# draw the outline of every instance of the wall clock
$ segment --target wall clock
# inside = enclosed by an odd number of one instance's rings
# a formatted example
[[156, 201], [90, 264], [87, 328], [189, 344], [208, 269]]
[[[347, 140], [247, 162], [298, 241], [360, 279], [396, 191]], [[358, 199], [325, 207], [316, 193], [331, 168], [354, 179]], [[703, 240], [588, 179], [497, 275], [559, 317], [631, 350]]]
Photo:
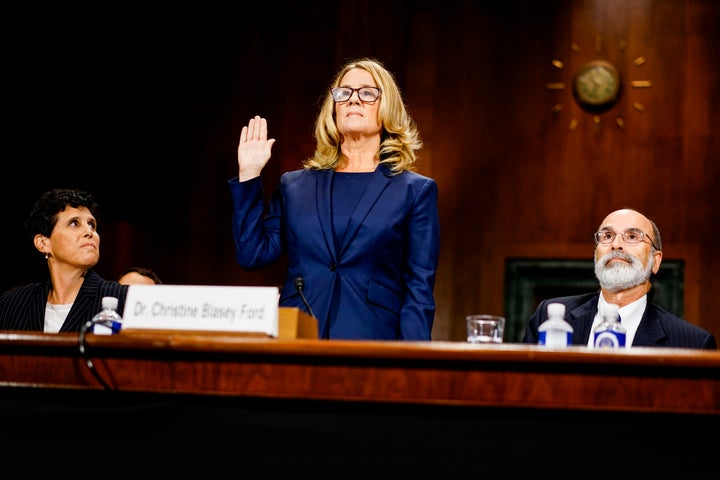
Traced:
[[580, 107], [589, 112], [598, 113], [610, 108], [619, 100], [621, 93], [621, 80], [617, 69], [612, 63], [602, 60], [593, 60], [586, 63], [579, 68], [572, 81], [572, 89], [574, 97]]
[[[551, 114], [560, 116], [564, 110], [562, 100], [568, 99], [580, 107], [581, 112], [589, 113], [596, 134], [599, 134], [603, 118], [608, 116], [615, 106], [619, 105], [626, 96], [636, 97], [635, 89], [648, 89], [653, 83], [649, 80], [633, 80], [627, 81], [621, 77], [617, 63], [599, 59], [604, 56], [602, 36], [596, 35], [593, 55], [594, 59], [588, 59], [578, 44], [573, 42], [570, 47], [572, 55], [579, 54], [586, 59], [579, 64], [580, 59], [569, 59], [570, 71], [576, 72], [569, 78], [565, 74], [565, 80], [550, 81], [546, 83], [546, 89], [552, 93], [554, 102], [550, 109]], [[550, 64], [559, 72], [567, 71], [565, 62], [555, 57]], [[622, 40], [617, 43], [618, 54], [614, 56], [625, 65], [622, 55], [628, 44]], [[575, 131], [582, 121], [584, 116], [570, 118], [568, 125], [569, 129]], [[635, 110], [642, 113], [645, 109], [644, 105], [638, 100], [633, 99], [630, 103]], [[646, 62], [645, 57], [639, 56], [632, 61], [634, 67], [641, 68]], [[614, 120], [619, 129], [625, 129], [625, 120], [618, 115]], [[565, 97], [564, 91], [570, 91]], [[629, 71], [629, 75], [635, 74]], [[612, 56], [612, 52], [607, 52]]]

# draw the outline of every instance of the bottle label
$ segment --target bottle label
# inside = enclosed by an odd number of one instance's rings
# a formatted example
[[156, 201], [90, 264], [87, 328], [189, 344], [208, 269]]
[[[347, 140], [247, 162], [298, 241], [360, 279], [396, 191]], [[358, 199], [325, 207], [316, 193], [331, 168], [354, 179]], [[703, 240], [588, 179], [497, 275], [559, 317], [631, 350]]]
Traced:
[[94, 323], [92, 333], [100, 335], [110, 335], [119, 333], [123, 324], [119, 321], [111, 320], [113, 321], [105, 320], [104, 322], [111, 324], [109, 325], [98, 323]]
[[557, 346], [566, 346], [572, 344], [572, 333], [564, 330], [546, 330], [538, 332], [538, 345]]
[[598, 332], [594, 334], [594, 346], [598, 348], [619, 348], [625, 346], [626, 334], [605, 330], [607, 331]]

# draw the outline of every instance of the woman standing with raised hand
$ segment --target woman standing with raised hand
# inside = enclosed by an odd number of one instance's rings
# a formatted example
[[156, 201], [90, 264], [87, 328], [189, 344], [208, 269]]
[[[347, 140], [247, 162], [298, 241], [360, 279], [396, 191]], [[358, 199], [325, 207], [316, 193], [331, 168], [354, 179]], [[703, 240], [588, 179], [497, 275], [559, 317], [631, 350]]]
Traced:
[[261, 170], [269, 160], [275, 139], [268, 137], [267, 120], [256, 115], [242, 130], [238, 148], [239, 175], [229, 181], [233, 207], [233, 233], [236, 247], [235, 258], [244, 269], [256, 269], [270, 265], [286, 253], [289, 265], [279, 301], [281, 306], [297, 307], [316, 315], [321, 338], [341, 339], [430, 340], [435, 310], [433, 290], [439, 257], [439, 219], [437, 205], [438, 188], [435, 181], [412, 171], [421, 142], [416, 126], [406, 109], [394, 77], [380, 62], [372, 59], [360, 59], [346, 64], [334, 77], [315, 124], [316, 149], [313, 156], [305, 160], [302, 169], [283, 174], [266, 210], [260, 177]]

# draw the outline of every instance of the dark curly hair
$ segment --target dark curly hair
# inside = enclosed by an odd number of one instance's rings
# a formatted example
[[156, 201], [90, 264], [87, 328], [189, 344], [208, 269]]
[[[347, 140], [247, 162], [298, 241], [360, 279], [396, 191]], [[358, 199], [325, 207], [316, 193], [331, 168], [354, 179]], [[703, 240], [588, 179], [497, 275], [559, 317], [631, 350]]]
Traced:
[[63, 211], [68, 207], [76, 208], [81, 207], [87, 208], [97, 221], [99, 214], [99, 207], [93, 195], [82, 190], [57, 188], [44, 192], [34, 205], [25, 221], [25, 229], [32, 240], [38, 233], [49, 238], [57, 222], [59, 213]]
[[155, 284], [161, 284], [163, 283], [160, 278], [158, 274], [151, 269], [150, 268], [134, 266], [130, 266], [124, 270], [119, 278], [120, 278], [126, 274], [133, 272], [137, 273], [141, 275], [149, 278], [153, 280]]

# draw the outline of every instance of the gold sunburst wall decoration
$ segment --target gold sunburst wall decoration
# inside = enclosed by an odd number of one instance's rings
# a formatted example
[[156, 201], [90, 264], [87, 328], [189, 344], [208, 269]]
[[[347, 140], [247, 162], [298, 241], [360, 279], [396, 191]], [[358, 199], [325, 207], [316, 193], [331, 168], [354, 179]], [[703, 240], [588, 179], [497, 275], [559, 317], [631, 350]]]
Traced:
[[[552, 59], [553, 76], [560, 74], [562, 79], [546, 83], [546, 89], [552, 93], [554, 102], [550, 108], [551, 114], [558, 114], [563, 111], [563, 101], [573, 101], [579, 106], [581, 111], [588, 114], [593, 123], [595, 133], [599, 135], [603, 120], [603, 115], [611, 116], [613, 110], [627, 97], [632, 95], [632, 90], [650, 88], [653, 82], [646, 79], [637, 79], [625, 80], [626, 74], [610, 60], [602, 57], [603, 49], [603, 39], [599, 34], [595, 39], [594, 58], [583, 58], [580, 46], [576, 43], [571, 44], [572, 54], [579, 54], [572, 59], [568, 68], [563, 60], [556, 58]], [[633, 69], [628, 74], [634, 77], [641, 73], [641, 69], [647, 60], [643, 55], [632, 60]], [[572, 131], [576, 130], [582, 118], [572, 117], [567, 126]], [[634, 110], [641, 113], [645, 112], [645, 106], [639, 102], [629, 99]], [[623, 131], [626, 127], [625, 119], [618, 115], [614, 119], [615, 125]], [[628, 45], [624, 40], [617, 43], [618, 52], [623, 53]]]

